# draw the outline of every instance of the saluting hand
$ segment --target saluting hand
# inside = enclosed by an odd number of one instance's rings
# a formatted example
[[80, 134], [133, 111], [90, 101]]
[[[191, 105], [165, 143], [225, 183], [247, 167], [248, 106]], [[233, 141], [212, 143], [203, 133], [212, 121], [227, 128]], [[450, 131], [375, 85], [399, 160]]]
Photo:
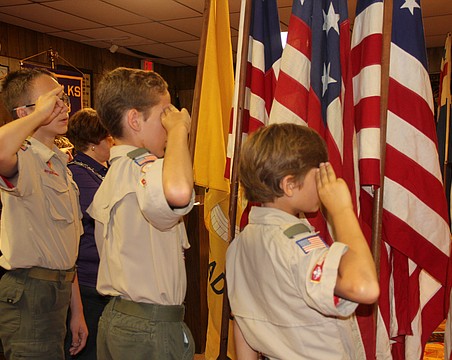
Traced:
[[317, 169], [316, 178], [317, 188], [320, 200], [330, 215], [334, 216], [334, 215], [347, 209], [353, 210], [353, 206], [350, 193], [346, 183], [343, 179], [337, 178], [333, 168], [330, 163], [321, 163], [318, 170]]
[[161, 115], [161, 119], [163, 127], [169, 132], [174, 128], [180, 126], [184, 126], [188, 134], [190, 130], [191, 118], [187, 110], [184, 108], [180, 111], [174, 106], [171, 104], [164, 109]]
[[58, 116], [64, 113], [68, 110], [64, 102], [57, 96], [63, 92], [63, 86], [59, 86], [46, 93], [37, 98], [35, 108], [35, 112], [41, 112], [43, 120], [41, 125], [47, 125]]

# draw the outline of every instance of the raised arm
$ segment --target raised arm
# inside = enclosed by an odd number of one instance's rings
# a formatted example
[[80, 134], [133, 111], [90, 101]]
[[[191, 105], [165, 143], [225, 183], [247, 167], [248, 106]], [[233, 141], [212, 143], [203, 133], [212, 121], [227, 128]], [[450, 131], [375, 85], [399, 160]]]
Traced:
[[62, 87], [56, 87], [55, 89], [41, 96], [37, 99], [35, 109], [32, 113], [27, 115], [25, 109], [16, 109], [19, 115], [19, 119], [10, 122], [0, 128], [0, 175], [7, 177], [13, 176], [17, 171], [17, 158], [16, 154], [25, 139], [35, 131], [39, 127], [49, 123], [64, 109], [64, 105], [57, 95], [62, 92]]
[[341, 242], [348, 245], [349, 249], [343, 256], [339, 265], [338, 276], [335, 288], [335, 294], [339, 296], [356, 302], [369, 304], [373, 303], [378, 299], [379, 293], [379, 286], [376, 272], [376, 268], [368, 245], [359, 225], [358, 221], [354, 212], [350, 194], [346, 184], [342, 179], [336, 178], [335, 172], [329, 163], [321, 164], [316, 176], [317, 186], [319, 197], [325, 207], [332, 222], [336, 241]]
[[189, 203], [192, 195], [193, 187], [193, 172], [191, 159], [188, 146], [188, 134], [190, 127], [191, 119], [186, 109], [178, 110], [173, 105], [169, 105], [163, 112], [161, 117], [162, 123], [168, 135], [163, 168], [163, 187], [165, 195], [169, 205], [173, 207], [184, 207]]

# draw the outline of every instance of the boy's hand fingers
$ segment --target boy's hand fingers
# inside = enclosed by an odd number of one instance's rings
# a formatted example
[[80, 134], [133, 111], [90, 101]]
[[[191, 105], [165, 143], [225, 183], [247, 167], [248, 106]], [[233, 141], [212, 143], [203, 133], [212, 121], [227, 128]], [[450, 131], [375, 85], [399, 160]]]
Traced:
[[331, 164], [329, 163], [325, 163], [326, 170], [329, 181], [336, 181], [336, 175], [334, 170]]

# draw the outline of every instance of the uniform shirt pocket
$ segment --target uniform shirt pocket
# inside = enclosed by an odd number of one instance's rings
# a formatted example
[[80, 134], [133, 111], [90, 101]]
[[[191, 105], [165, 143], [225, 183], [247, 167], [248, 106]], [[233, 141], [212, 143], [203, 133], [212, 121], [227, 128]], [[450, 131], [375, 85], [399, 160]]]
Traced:
[[71, 200], [69, 192], [69, 185], [62, 182], [57, 176], [45, 174], [41, 176], [45, 198], [45, 201], [52, 219], [59, 221], [65, 221], [68, 223], [72, 223], [74, 220], [74, 216], [71, 205]]

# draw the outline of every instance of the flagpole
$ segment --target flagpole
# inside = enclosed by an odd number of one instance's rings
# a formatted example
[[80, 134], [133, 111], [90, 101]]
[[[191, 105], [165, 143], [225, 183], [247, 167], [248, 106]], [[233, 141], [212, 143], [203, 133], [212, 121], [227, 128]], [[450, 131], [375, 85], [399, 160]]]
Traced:
[[[390, 63], [390, 54], [392, 30], [393, 0], [384, 0], [383, 28], [382, 37], [382, 50], [381, 73], [381, 87], [380, 94], [381, 98], [380, 105], [380, 187], [375, 189], [373, 207], [372, 234], [372, 252], [376, 266], [378, 278], [380, 278], [380, 260], [381, 246], [382, 224], [383, 199], [384, 189], [385, 162], [386, 158], [386, 142], [388, 103], [389, 77]], [[377, 325], [377, 319], [378, 305], [374, 303], [374, 309], [373, 314], [375, 321]]]
[[449, 137], [450, 121], [450, 97], [449, 95], [446, 99], [446, 114], [445, 135], [445, 147], [444, 152], [443, 173], [443, 186], [446, 193], [447, 190], [447, 183], [446, 179], [448, 160], [450, 136]]
[[[234, 240], [237, 214], [238, 186], [238, 165], [242, 139], [242, 127], [246, 88], [246, 76], [248, 56], [249, 34], [249, 30], [251, 19], [251, 12], [252, 0], [245, 0], [245, 9], [243, 30], [242, 37], [242, 48], [240, 61], [239, 88], [237, 102], [234, 106], [237, 110], [237, 116], [233, 157], [230, 184], [230, 200], [228, 212], [228, 242], [230, 243]], [[228, 296], [226, 277], [224, 279], [224, 285], [220, 342], [220, 350], [217, 360], [227, 360], [228, 339], [229, 329], [229, 321], [231, 313]]]
[[192, 164], [194, 159], [195, 146], [197, 133], [197, 127], [199, 114], [200, 98], [202, 83], [204, 67], [206, 47], [208, 27], [209, 21], [211, 0], [205, 0], [204, 10], [203, 17], [203, 24], [201, 37], [200, 42], [200, 51], [199, 49], [197, 68], [195, 85], [192, 105], [190, 134], [189, 139], [189, 149], [191, 156]]

